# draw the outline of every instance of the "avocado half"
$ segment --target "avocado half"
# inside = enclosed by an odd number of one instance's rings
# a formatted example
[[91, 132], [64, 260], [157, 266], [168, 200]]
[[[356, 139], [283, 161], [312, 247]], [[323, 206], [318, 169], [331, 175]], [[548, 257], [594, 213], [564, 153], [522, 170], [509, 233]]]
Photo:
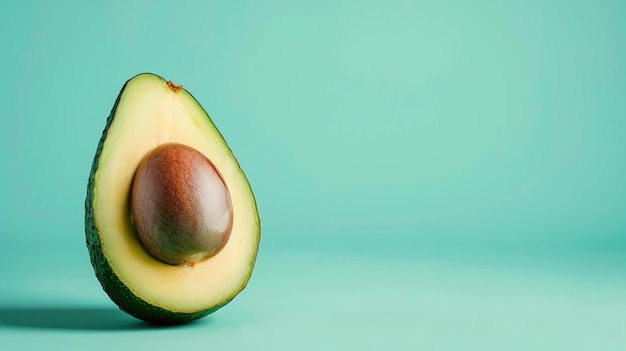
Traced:
[[[218, 130], [200, 104], [182, 87], [153, 74], [145, 73], [136, 76], [127, 81], [121, 90], [109, 115], [93, 161], [89, 178], [85, 206], [85, 228], [87, 245], [93, 269], [105, 292], [121, 309], [135, 317], [154, 324], [181, 324], [206, 316], [224, 306], [245, 288], [253, 270], [260, 238], [260, 225], [255, 200], [249, 184], [237, 161]], [[215, 255], [194, 265], [171, 265], [160, 261], [147, 253], [138, 239], [130, 214], [129, 205], [130, 191], [134, 175], [142, 159], [151, 151], [165, 143], [179, 143], [193, 148], [208, 158], [219, 172], [229, 190], [232, 201], [233, 221], [230, 236], [225, 246]]]

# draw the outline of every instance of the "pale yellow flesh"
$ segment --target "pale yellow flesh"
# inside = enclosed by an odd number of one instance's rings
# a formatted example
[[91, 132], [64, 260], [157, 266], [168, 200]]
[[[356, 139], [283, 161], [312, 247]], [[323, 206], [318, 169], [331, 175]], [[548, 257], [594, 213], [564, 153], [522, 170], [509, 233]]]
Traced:
[[[156, 306], [179, 312], [192, 312], [212, 307], [222, 302], [245, 284], [250, 275], [258, 244], [258, 219], [254, 202], [248, 183], [219, 134], [206, 115], [204, 111], [184, 89], [178, 90], [170, 88], [160, 77], [144, 73], [132, 79], [126, 86], [104, 144], [95, 178], [94, 216], [102, 244], [103, 251], [112, 269], [123, 283], [138, 296]], [[222, 175], [231, 195], [234, 218], [231, 236], [226, 246], [216, 255], [194, 266], [171, 266], [157, 260], [148, 255], [137, 239], [129, 215], [128, 203], [130, 186], [138, 164], [147, 153], [161, 144], [174, 142], [188, 145], [202, 153], [211, 160]]]

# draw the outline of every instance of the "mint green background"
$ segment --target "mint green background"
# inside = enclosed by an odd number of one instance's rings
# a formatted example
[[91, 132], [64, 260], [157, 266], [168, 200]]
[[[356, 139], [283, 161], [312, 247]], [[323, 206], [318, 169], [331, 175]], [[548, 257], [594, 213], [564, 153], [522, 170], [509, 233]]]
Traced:
[[[622, 1], [393, 1], [272, 1], [260, 2], [112, 1], [107, 4], [74, 1], [5, 1], [0, 4], [0, 144], [2, 158], [0, 164], [0, 349], [150, 349], [387, 350], [616, 350], [626, 348], [626, 99], [626, 4]], [[92, 272], [84, 242], [83, 203], [91, 161], [107, 115], [124, 81], [146, 70], [183, 85], [201, 102], [229, 143], [247, 175], [256, 194], [262, 222], [262, 243], [255, 272], [247, 289], [222, 311], [192, 325], [167, 329], [151, 329], [118, 311], [103, 293]]]

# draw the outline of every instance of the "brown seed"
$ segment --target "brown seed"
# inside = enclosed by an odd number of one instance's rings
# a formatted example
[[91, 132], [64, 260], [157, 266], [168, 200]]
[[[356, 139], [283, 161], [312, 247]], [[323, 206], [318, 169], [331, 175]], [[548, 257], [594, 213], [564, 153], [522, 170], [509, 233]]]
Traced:
[[159, 146], [144, 157], [134, 175], [130, 197], [130, 210], [138, 238], [145, 250], [154, 257], [166, 263], [174, 265], [185, 264], [193, 266], [197, 262], [213, 256], [225, 246], [229, 238], [233, 222], [232, 204], [230, 194], [221, 176], [209, 159], [191, 147], [180, 144], [171, 143]]

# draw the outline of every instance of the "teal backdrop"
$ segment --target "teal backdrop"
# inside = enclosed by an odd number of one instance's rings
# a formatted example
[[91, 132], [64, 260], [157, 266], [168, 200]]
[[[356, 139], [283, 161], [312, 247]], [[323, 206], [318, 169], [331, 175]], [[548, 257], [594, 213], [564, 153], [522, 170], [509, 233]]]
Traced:
[[[0, 5], [0, 278], [0, 348], [5, 350], [241, 349], [276, 350], [626, 350], [626, 2], [617, 0], [581, 1], [446, 0], [384, 1], [60, 1], [3, 1]], [[256, 268], [247, 289], [228, 306], [202, 321], [178, 328], [150, 328], [119, 311], [105, 295], [92, 272], [84, 240], [83, 216], [87, 181], [94, 153], [108, 114], [124, 81], [140, 72], [153, 72], [184, 86], [200, 101], [228, 142], [253, 186], [261, 218], [262, 240]]]

